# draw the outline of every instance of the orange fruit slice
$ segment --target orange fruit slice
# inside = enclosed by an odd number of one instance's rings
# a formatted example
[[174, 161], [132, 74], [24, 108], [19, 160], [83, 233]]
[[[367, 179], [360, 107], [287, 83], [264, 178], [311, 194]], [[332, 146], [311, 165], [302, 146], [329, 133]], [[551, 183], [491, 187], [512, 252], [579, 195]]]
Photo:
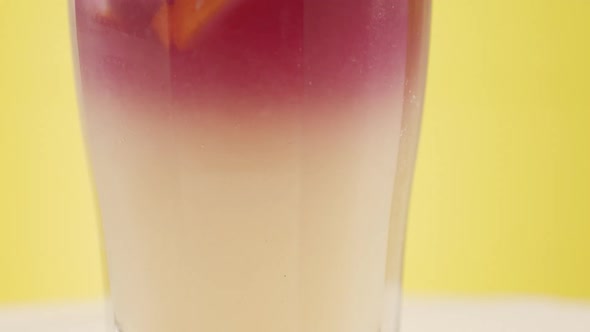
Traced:
[[218, 13], [223, 7], [227, 0], [177, 0], [173, 1], [168, 1], [162, 5], [156, 13], [152, 21], [152, 27], [158, 36], [163, 45], [167, 47], [174, 46], [180, 50], [183, 50], [189, 47], [190, 43], [206, 23]]

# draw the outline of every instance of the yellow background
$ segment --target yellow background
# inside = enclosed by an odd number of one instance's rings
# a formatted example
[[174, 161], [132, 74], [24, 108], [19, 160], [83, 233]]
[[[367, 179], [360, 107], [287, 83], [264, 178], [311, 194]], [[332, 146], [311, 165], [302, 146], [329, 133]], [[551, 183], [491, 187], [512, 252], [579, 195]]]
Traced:
[[[409, 292], [470, 294], [531, 293], [590, 298], [590, 18], [590, 0], [505, 0], [485, 1], [463, 0], [434, 0], [431, 56], [427, 99], [409, 228], [405, 280]], [[20, 1], [0, 0], [0, 303], [45, 300], [91, 298], [104, 293], [97, 219], [78, 123], [73, 84], [66, 1]]]

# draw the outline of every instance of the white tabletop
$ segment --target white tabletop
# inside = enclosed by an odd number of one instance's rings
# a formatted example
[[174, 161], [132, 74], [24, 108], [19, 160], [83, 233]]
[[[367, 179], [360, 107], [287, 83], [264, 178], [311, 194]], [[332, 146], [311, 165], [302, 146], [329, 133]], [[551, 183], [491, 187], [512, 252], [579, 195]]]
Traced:
[[[545, 299], [509, 299], [481, 300], [419, 299], [414, 298], [404, 301], [401, 332], [543, 332], [590, 332], [590, 303], [579, 303]], [[83, 304], [55, 305], [51, 306], [6, 307], [0, 309], [0, 331], [13, 332], [112, 332], [109, 322], [110, 314], [104, 303], [87, 303]]]

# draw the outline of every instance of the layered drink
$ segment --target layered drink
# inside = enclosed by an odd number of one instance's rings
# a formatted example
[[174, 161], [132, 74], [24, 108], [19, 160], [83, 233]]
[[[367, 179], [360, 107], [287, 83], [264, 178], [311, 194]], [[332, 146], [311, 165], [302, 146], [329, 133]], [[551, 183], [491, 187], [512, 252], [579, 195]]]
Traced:
[[428, 0], [71, 0], [82, 118], [97, 192], [105, 239], [111, 289], [117, 324], [121, 332], [391, 332], [396, 331], [404, 225], [421, 111], [429, 5]]

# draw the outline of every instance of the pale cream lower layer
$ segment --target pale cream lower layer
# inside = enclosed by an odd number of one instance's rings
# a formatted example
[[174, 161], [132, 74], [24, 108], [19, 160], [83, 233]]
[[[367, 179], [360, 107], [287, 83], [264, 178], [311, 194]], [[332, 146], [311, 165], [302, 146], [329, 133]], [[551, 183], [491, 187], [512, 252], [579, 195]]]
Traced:
[[217, 115], [213, 112], [153, 112], [157, 106], [123, 104], [86, 99], [84, 120], [103, 221], [111, 286], [117, 320], [123, 332], [393, 332], [396, 328], [399, 291], [399, 259], [403, 236], [391, 230], [391, 211], [400, 129], [401, 113], [397, 101], [341, 107], [332, 118], [325, 112], [288, 110], [284, 113], [262, 108], [253, 111], [247, 116]]

